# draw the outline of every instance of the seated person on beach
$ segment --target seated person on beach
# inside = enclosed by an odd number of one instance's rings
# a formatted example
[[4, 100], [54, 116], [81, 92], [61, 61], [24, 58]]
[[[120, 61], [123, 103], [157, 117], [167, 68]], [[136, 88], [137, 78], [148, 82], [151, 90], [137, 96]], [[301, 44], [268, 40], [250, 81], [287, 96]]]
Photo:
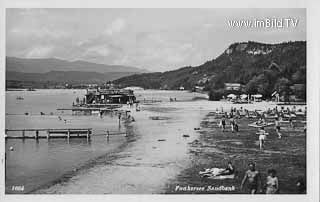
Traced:
[[229, 161], [227, 166], [228, 167], [223, 170], [218, 174], [215, 176], [230, 175], [234, 174], [235, 170], [231, 162]]
[[257, 120], [256, 124], [259, 125], [264, 123], [264, 121], [261, 116], [258, 121]]

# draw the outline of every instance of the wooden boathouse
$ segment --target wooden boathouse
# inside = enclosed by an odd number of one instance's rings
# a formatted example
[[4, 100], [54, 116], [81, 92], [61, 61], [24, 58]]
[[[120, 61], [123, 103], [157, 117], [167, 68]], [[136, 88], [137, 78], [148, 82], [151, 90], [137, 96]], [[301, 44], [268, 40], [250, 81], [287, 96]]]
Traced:
[[85, 104], [87, 105], [91, 105], [118, 104], [123, 104], [132, 103], [136, 102], [136, 98], [132, 90], [118, 89], [97, 89], [91, 90], [87, 89], [87, 92], [85, 96]]

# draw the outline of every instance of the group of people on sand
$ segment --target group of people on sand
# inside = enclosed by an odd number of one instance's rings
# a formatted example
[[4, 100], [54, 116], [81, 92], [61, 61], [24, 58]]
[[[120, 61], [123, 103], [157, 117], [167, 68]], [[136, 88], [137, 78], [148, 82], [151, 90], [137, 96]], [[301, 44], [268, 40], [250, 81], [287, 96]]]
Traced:
[[[239, 130], [239, 126], [236, 119], [234, 118], [230, 118], [229, 121], [229, 125], [230, 123], [232, 133], [240, 131]], [[224, 131], [225, 133], [226, 127], [226, 119], [223, 117], [220, 121], [219, 125], [221, 128], [223, 133]]]
[[[274, 119], [275, 130], [278, 137], [280, 140], [282, 137], [282, 133], [280, 132], [281, 128], [281, 123], [285, 117], [284, 115], [286, 114], [289, 116], [287, 117], [291, 127], [294, 128], [293, 118], [292, 114], [296, 112], [302, 112], [300, 113], [306, 113], [306, 107], [304, 111], [304, 112], [302, 110], [302, 109], [297, 110], [295, 106], [292, 107], [292, 109], [281, 107], [282, 108], [278, 110], [277, 105], [275, 108], [266, 110], [267, 111], [261, 112], [255, 111], [258, 118], [258, 119], [255, 123], [259, 128], [257, 133], [255, 134], [259, 135], [259, 148], [263, 150], [265, 142], [268, 134], [270, 134], [265, 131], [265, 126], [268, 126], [269, 122], [268, 124], [266, 120], [266, 115], [274, 114]], [[221, 120], [220, 118], [219, 127], [221, 128], [222, 132], [226, 132], [227, 121], [228, 119], [229, 125], [230, 123], [232, 133], [240, 131], [239, 130], [239, 126], [237, 122], [237, 121], [240, 117], [241, 119], [240, 112], [243, 112], [248, 113], [248, 110], [240, 108], [240, 110], [231, 107], [230, 113], [225, 112], [224, 113], [222, 108], [222, 115], [223, 113]], [[306, 126], [304, 129], [305, 130]]]
[[[245, 173], [240, 186], [240, 189], [243, 190], [245, 183], [250, 194], [263, 193], [270, 194], [274, 194], [279, 193], [279, 184], [278, 179], [276, 175], [276, 170], [274, 169], [269, 169], [267, 172], [267, 178], [266, 178], [264, 186], [263, 185], [260, 172], [255, 168], [255, 164], [252, 162], [248, 164], [249, 168]], [[265, 189], [265, 192], [263, 192], [263, 189]]]
[[[275, 194], [279, 193], [279, 183], [276, 170], [274, 169], [268, 169], [267, 172], [267, 176], [263, 184], [263, 181], [261, 177], [261, 173], [257, 170], [256, 169], [255, 163], [251, 162], [248, 165], [248, 169], [245, 173], [240, 186], [240, 190], [244, 190], [244, 189], [249, 192], [247, 193], [253, 194], [260, 193], [271, 194]], [[227, 167], [223, 170], [222, 170], [220, 174], [216, 175], [230, 175], [235, 173], [235, 168], [229, 160]], [[296, 182], [296, 187], [298, 192], [300, 193], [304, 193], [306, 189], [304, 181], [301, 177]]]

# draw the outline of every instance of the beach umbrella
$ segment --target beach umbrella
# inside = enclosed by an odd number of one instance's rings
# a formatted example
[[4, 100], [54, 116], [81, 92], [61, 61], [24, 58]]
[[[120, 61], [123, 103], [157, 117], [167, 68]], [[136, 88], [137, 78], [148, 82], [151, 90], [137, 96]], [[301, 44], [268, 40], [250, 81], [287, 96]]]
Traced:
[[236, 98], [236, 95], [234, 94], [230, 94], [226, 97], [231, 98]]

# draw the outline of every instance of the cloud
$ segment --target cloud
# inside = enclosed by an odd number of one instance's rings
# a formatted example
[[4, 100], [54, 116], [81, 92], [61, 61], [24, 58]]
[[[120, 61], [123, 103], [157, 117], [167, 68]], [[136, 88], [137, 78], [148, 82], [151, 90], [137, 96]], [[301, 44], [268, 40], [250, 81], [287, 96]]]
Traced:
[[111, 36], [112, 35], [116, 33], [118, 33], [122, 31], [125, 27], [126, 26], [126, 22], [125, 20], [121, 18], [119, 18], [115, 19], [106, 29], [105, 32], [106, 34]]
[[209, 28], [208, 29], [213, 27], [214, 25], [210, 23], [207, 23], [203, 24], [204, 29], [205, 28]]
[[14, 28], [9, 31], [9, 33], [17, 36], [18, 37], [28, 37], [45, 38], [50, 38], [59, 39], [64, 38], [69, 36], [69, 34], [63, 31], [57, 30], [49, 30], [48, 28], [44, 27], [40, 28], [24, 28], [22, 29], [18, 28]]
[[98, 45], [100, 46], [94, 46], [87, 49], [87, 53], [100, 55], [101, 56], [108, 56], [110, 53], [110, 51], [107, 46], [103, 45]]
[[[294, 40], [305, 40], [305, 11], [292, 15], [302, 21], [296, 29], [276, 30], [247, 30], [231, 29], [227, 26], [226, 19], [237, 17], [245, 17], [252, 14], [253, 10], [231, 9], [212, 9], [141, 9], [31, 9], [8, 9], [6, 13], [6, 52], [7, 56], [26, 57], [52, 57], [70, 60], [84, 60], [97, 63], [114, 64], [142, 67], [152, 71], [162, 71], [187, 66], [199, 65], [218, 56], [229, 44], [238, 41], [254, 40], [264, 42], [278, 42], [289, 39]], [[274, 17], [292, 14], [291, 10], [279, 10]], [[274, 15], [275, 11], [266, 9], [265, 15], [270, 14]], [[261, 16], [258, 11], [257, 17]]]
[[38, 58], [47, 57], [49, 54], [53, 49], [53, 47], [51, 47], [37, 46], [32, 48], [26, 53], [26, 57], [29, 58]]

